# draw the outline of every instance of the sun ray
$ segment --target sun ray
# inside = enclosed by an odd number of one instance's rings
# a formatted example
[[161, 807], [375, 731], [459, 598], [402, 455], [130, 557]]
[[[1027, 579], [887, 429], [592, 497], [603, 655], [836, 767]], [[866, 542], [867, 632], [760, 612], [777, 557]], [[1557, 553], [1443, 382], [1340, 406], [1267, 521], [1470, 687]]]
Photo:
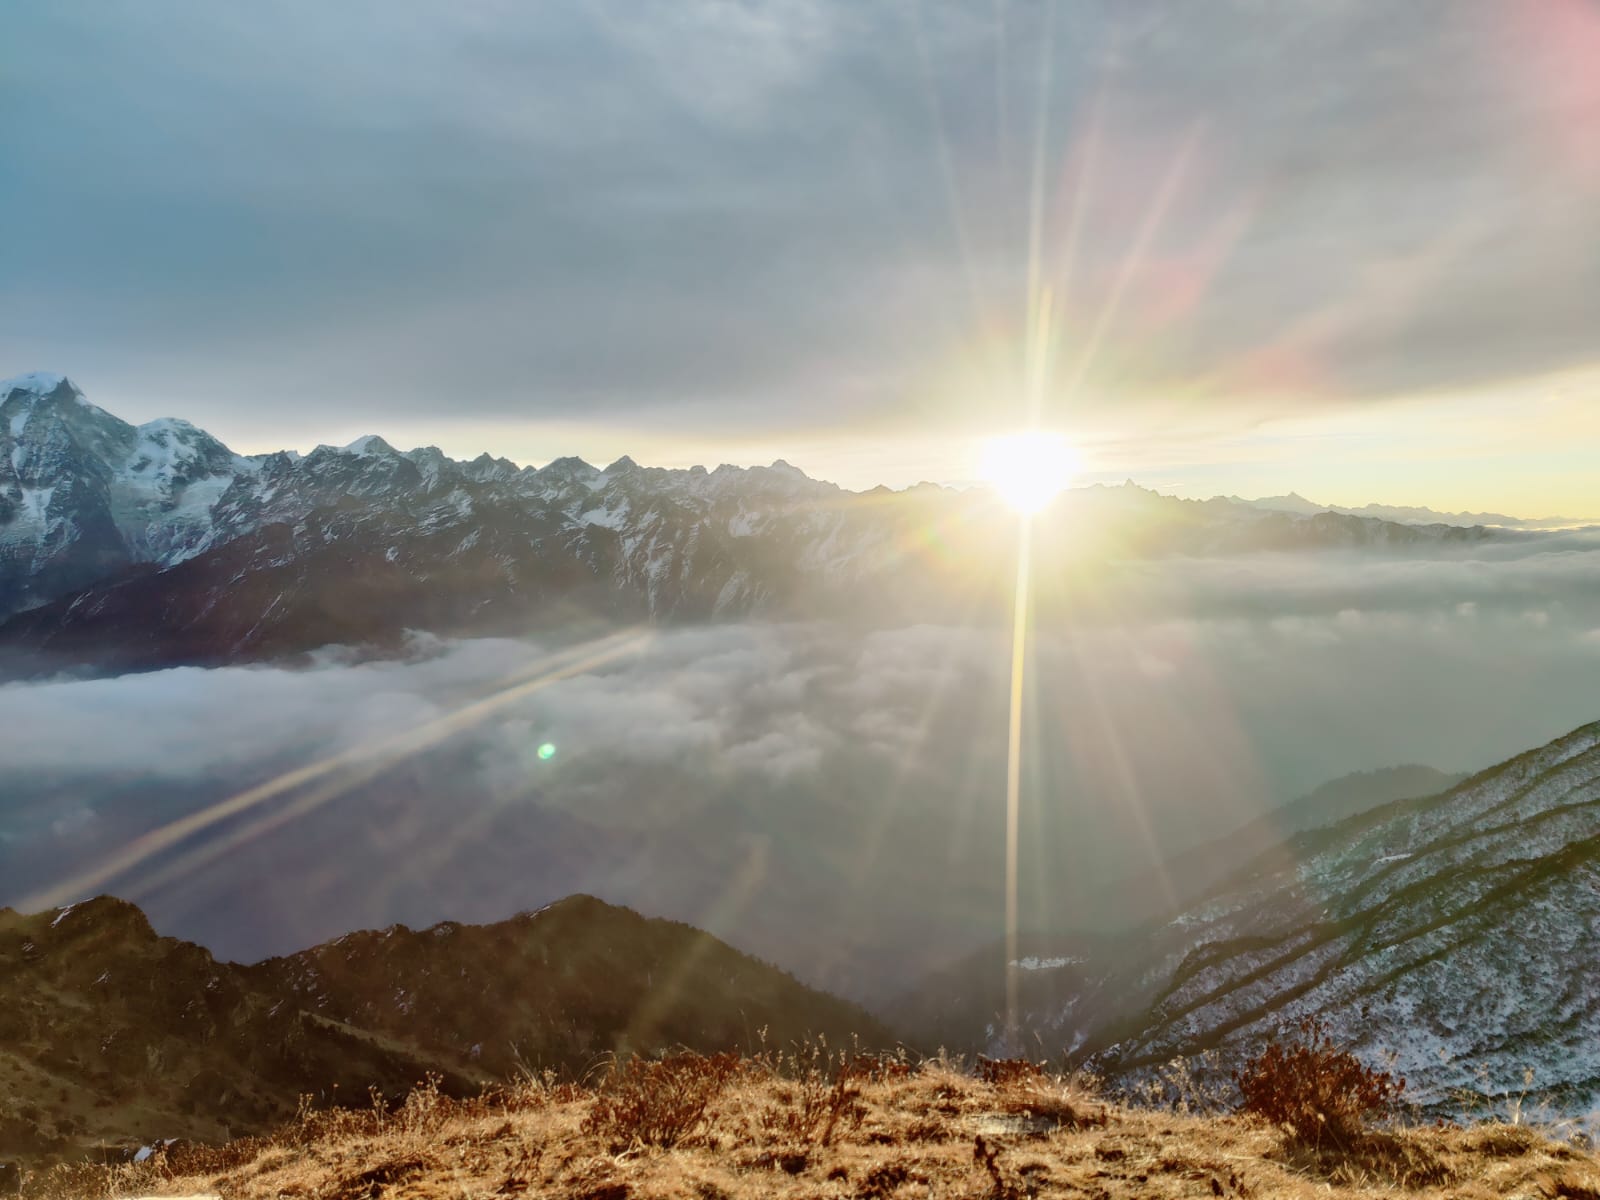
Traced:
[[1186, 172], [1188, 162], [1200, 139], [1202, 124], [1196, 122], [1180, 147], [1147, 210], [1134, 242], [1123, 259], [1112, 288], [1079, 352], [1074, 370], [1063, 393], [1068, 397], [1074, 397], [1090, 374], [1102, 343], [1115, 321], [1128, 288], [1157, 232]]
[[[1029, 238], [1027, 288], [1027, 322], [1030, 329], [1038, 324], [1038, 308], [1045, 289], [1042, 283], [1044, 218], [1046, 203], [1045, 166], [1049, 124], [1049, 103], [1052, 85], [1053, 48], [1055, 12], [1053, 5], [1045, 8], [1045, 32], [1040, 41], [1038, 72], [1040, 77], [1036, 95], [1034, 140], [1029, 208]], [[1029, 420], [1037, 420], [1038, 413], [1034, 411]]]
[[733, 917], [743, 910], [766, 877], [770, 850], [768, 841], [762, 840], [752, 844], [735, 871], [728, 872], [726, 884], [694, 925], [699, 935], [690, 940], [684, 954], [668, 966], [666, 977], [655, 987], [644, 994], [616, 1048], [617, 1053], [656, 1049], [646, 1039], [653, 1031], [652, 1027], [666, 1015], [681, 996], [696, 986], [695, 974], [700, 962], [712, 950], [714, 931], [731, 923]]
[[919, 76], [937, 141], [936, 152], [952, 225], [960, 255], [963, 273], [973, 314], [981, 322], [984, 305], [972, 248], [968, 222], [957, 183], [952, 153], [935, 82], [935, 73], [927, 42], [921, 5], [913, 3], [913, 35], [920, 67]]
[[[549, 656], [495, 693], [421, 725], [363, 743], [317, 761], [293, 769], [217, 803], [141, 835], [102, 862], [18, 902], [23, 910], [40, 910], [80, 900], [196, 834], [310, 784], [345, 773], [311, 794], [312, 802], [292, 804], [296, 817], [396, 764], [473, 727], [507, 705], [569, 677], [586, 673], [644, 647], [651, 635], [633, 628]], [[215, 854], [206, 857], [207, 847], [200, 847], [183, 860], [185, 869], [211, 861]], [[275, 827], [270, 815], [251, 824], [250, 834]], [[233, 847], [237, 836], [223, 839], [224, 849]], [[156, 876], [163, 882], [172, 868]]]
[[1095, 95], [1087, 121], [1087, 129], [1082, 138], [1080, 156], [1072, 199], [1068, 213], [1068, 225], [1057, 263], [1055, 289], [1066, 300], [1070, 300], [1070, 291], [1076, 266], [1077, 253], [1096, 170], [1100, 143], [1103, 96], [1103, 89]]
[[1016, 1051], [1018, 1033], [1018, 856], [1023, 704], [1031, 562], [1032, 516], [1024, 512], [1018, 523], [1017, 565], [1012, 623], [1007, 754], [1005, 868], [1006, 1037], [1008, 1052]]

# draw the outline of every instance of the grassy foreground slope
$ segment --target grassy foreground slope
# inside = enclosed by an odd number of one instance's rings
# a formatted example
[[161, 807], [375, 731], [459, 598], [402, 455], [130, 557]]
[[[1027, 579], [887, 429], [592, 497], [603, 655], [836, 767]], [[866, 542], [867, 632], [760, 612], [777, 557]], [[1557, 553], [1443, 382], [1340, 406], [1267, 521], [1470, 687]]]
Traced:
[[817, 1051], [798, 1061], [690, 1056], [616, 1071], [592, 1088], [536, 1081], [467, 1101], [454, 1101], [425, 1085], [397, 1110], [306, 1112], [274, 1134], [217, 1147], [176, 1147], [137, 1166], [58, 1168], [25, 1181], [23, 1195], [38, 1198], [205, 1194], [235, 1200], [314, 1196], [323, 1200], [431, 1199], [516, 1196], [586, 1200], [933, 1197], [1015, 1200], [1035, 1196], [1141, 1197], [1599, 1197], [1600, 1162], [1585, 1152], [1518, 1125], [1411, 1129], [1365, 1133], [1347, 1145], [1306, 1146], [1261, 1121], [1231, 1116], [1197, 1116], [1104, 1103], [1062, 1079], [1030, 1071], [964, 1072], [941, 1060], [914, 1067], [884, 1059], [841, 1060]]

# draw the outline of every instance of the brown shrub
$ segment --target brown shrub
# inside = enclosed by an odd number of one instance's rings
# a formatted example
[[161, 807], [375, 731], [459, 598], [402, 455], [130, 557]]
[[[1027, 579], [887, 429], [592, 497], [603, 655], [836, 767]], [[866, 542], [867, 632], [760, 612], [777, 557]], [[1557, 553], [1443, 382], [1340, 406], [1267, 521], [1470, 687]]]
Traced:
[[708, 1107], [746, 1067], [739, 1054], [723, 1053], [706, 1056], [686, 1050], [658, 1060], [630, 1059], [602, 1083], [581, 1126], [582, 1133], [603, 1137], [616, 1153], [637, 1143], [668, 1148], [688, 1142], [706, 1121]]
[[227, 1173], [254, 1162], [275, 1144], [266, 1137], [244, 1136], [221, 1145], [184, 1141], [177, 1141], [155, 1148], [151, 1156], [142, 1166], [144, 1173], [152, 1177], [168, 1180], [179, 1177]]
[[541, 1073], [526, 1072], [513, 1083], [487, 1086], [478, 1097], [456, 1103], [455, 1111], [468, 1119], [490, 1114], [501, 1115], [538, 1110], [587, 1098], [588, 1094], [581, 1084], [561, 1078], [555, 1071], [547, 1070]]
[[1297, 1143], [1313, 1147], [1328, 1139], [1345, 1146], [1363, 1137], [1368, 1121], [1391, 1115], [1405, 1087], [1405, 1080], [1361, 1063], [1354, 1055], [1335, 1046], [1324, 1023], [1308, 1017], [1297, 1024], [1294, 1040], [1273, 1040], [1260, 1055], [1247, 1061], [1234, 1077], [1243, 1097], [1240, 1111], [1260, 1116], [1287, 1129]]
[[990, 1200], [1020, 1200], [1024, 1193], [1017, 1180], [1011, 1177], [999, 1161], [1000, 1146], [989, 1142], [980, 1135], [974, 1139], [973, 1159], [989, 1176], [991, 1185]]
[[328, 1200], [380, 1200], [391, 1187], [404, 1184], [426, 1173], [434, 1164], [431, 1159], [419, 1156], [409, 1156], [389, 1159], [377, 1165], [339, 1180], [328, 1195]]
[[1576, 1176], [1556, 1176], [1541, 1180], [1540, 1189], [1543, 1196], [1556, 1200], [1600, 1200], [1600, 1190], [1585, 1180]]
[[319, 1109], [315, 1107], [315, 1097], [303, 1093], [299, 1098], [295, 1117], [272, 1134], [272, 1139], [278, 1146], [295, 1148], [308, 1146], [321, 1141], [336, 1141], [379, 1133], [387, 1116], [388, 1102], [375, 1090], [371, 1093], [372, 1109], [361, 1110], [334, 1105]]
[[853, 1077], [876, 1083], [907, 1080], [913, 1073], [913, 1067], [903, 1054], [867, 1053], [853, 1053], [845, 1058], [842, 1070]]
[[54, 1166], [36, 1174], [25, 1176], [18, 1193], [29, 1200], [98, 1200], [112, 1195], [116, 1177], [115, 1169], [92, 1163], [73, 1163]]
[[1045, 1073], [1042, 1067], [1029, 1060], [1021, 1058], [995, 1059], [979, 1056], [976, 1067], [976, 1076], [982, 1082], [1001, 1087], [1041, 1078]]
[[862, 1200], [881, 1200], [891, 1195], [903, 1185], [916, 1179], [911, 1170], [903, 1162], [889, 1162], [874, 1167], [867, 1172], [856, 1194]]
[[764, 1077], [770, 1085], [766, 1093], [779, 1103], [762, 1106], [754, 1115], [754, 1131], [761, 1141], [801, 1147], [828, 1146], [837, 1132], [855, 1132], [867, 1114], [861, 1098], [864, 1086], [909, 1079], [915, 1072], [904, 1053], [886, 1054], [848, 1050], [830, 1051], [824, 1039], [806, 1040], [787, 1053], [766, 1052], [748, 1062], [752, 1079]]
[[820, 1055], [807, 1063], [797, 1058], [789, 1063], [794, 1075], [775, 1087], [774, 1094], [783, 1104], [762, 1109], [757, 1118], [757, 1126], [763, 1139], [807, 1146], [812, 1145], [828, 1146], [841, 1122], [853, 1130], [859, 1126], [865, 1112], [860, 1100], [863, 1082], [873, 1080], [882, 1067], [875, 1059], [847, 1058], [836, 1061]]
[[763, 1109], [758, 1120], [762, 1135], [769, 1139], [827, 1146], [841, 1120], [845, 1120], [853, 1127], [859, 1123], [861, 1112], [859, 1103], [860, 1087], [841, 1073], [831, 1084], [820, 1078], [800, 1080], [789, 1094], [793, 1101], [788, 1106]]
[[1088, 1103], [1086, 1097], [1075, 1093], [1058, 1081], [1039, 1078], [1008, 1088], [1001, 1102], [1002, 1111], [1014, 1116], [1026, 1117], [1056, 1128], [1074, 1129], [1106, 1125], [1106, 1114]]

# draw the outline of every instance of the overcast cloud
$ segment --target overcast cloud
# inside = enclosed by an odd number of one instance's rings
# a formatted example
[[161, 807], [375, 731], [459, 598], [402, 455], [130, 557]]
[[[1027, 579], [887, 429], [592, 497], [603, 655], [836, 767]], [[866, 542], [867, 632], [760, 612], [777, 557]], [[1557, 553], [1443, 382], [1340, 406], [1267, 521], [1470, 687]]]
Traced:
[[574, 419], [700, 440], [819, 437], [838, 426], [967, 431], [1018, 415], [997, 402], [1027, 289], [1033, 180], [1039, 179], [1041, 281], [1056, 287], [1070, 377], [1078, 348], [1099, 347], [1085, 388], [1055, 416], [1086, 428], [1170, 419], [1174, 388], [1200, 393], [1184, 419], [1224, 427], [1272, 414], [1487, 383], [1589, 364], [1600, 313], [1599, 16], [1582, 0], [1530, 5], [1444, 0], [1389, 6], [1330, 0], [1299, 4], [772, 3], [262, 3], [12, 5], [0, 22], [0, 223], [0, 365], [67, 370], [103, 405], [138, 419], [178, 412], [249, 448], [312, 442], [333, 424], [357, 430]]

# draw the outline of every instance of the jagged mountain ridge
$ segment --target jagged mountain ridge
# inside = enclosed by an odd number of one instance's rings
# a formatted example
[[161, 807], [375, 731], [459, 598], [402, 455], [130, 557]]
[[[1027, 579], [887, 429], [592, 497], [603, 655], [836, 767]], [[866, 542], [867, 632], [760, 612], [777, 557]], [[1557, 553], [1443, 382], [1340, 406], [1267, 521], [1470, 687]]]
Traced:
[[[72, 667], [112, 670], [273, 658], [345, 641], [392, 646], [408, 628], [443, 633], [507, 632], [585, 617], [616, 622], [844, 613], [929, 618], [972, 611], [973, 579], [1001, 615], [1014, 521], [984, 493], [923, 485], [904, 491], [847, 492], [778, 461], [769, 467], [666, 470], [619, 460], [603, 470], [569, 457], [536, 469], [485, 456], [458, 463], [430, 446], [401, 453], [375, 435], [309, 453], [239, 456], [188, 423], [166, 419], [135, 428], [94, 406], [64, 376], [36, 375], [0, 383], [0, 618], [0, 645], [16, 673]], [[1463, 548], [1511, 534], [1481, 529], [1412, 526], [1329, 513], [1301, 517], [1222, 500], [1183, 501], [1131, 486], [1078, 489], [1063, 499], [1055, 526], [1041, 522], [1042, 557], [1133, 561], [1166, 555], [1358, 547], [1403, 553]]]
[[[600, 1053], [678, 1046], [754, 1048], [764, 1034], [773, 1045], [788, 1046], [813, 1032], [885, 1046], [891, 1039], [882, 1025], [855, 1006], [808, 986], [690, 926], [661, 920], [620, 922], [612, 914], [627, 912], [586, 896], [575, 896], [539, 911], [487, 926], [445, 922], [419, 932], [402, 927], [355, 933], [285, 958], [273, 958], [245, 970], [272, 994], [293, 994], [309, 1010], [411, 1044], [446, 1061], [472, 1065], [496, 1078], [522, 1070], [587, 1065]], [[465, 964], [481, 964], [464, 989]]]
[[[1152, 1002], [1142, 1029], [1128, 1037], [1111, 1023], [1100, 1036], [1105, 1060], [1125, 1069], [1205, 1046], [1249, 1041], [1276, 1024], [1314, 1014], [1327, 1019], [1337, 1035], [1374, 1058], [1390, 1051], [1422, 1101], [1445, 1105], [1458, 1090], [1515, 1096], [1531, 1070], [1534, 1095], [1549, 1098], [1565, 1112], [1587, 1112], [1600, 1091], [1600, 880], [1600, 725], [1591, 725], [1475, 777], [1438, 797], [1396, 803], [1298, 841], [1298, 865], [1277, 864], [1239, 877], [1178, 919], [1145, 955], [1140, 974]], [[1107, 986], [1130, 981], [1120, 972]]]
[[487, 927], [446, 923], [418, 932], [402, 927], [355, 933], [295, 955], [248, 966], [218, 961], [199, 945], [157, 936], [136, 906], [107, 897], [31, 916], [0, 908], [0, 1155], [70, 1154], [75, 1147], [173, 1137], [212, 1139], [260, 1131], [292, 1114], [302, 1092], [365, 1103], [369, 1085], [396, 1097], [432, 1071], [457, 1095], [527, 1069], [582, 1070], [604, 1052], [689, 1047], [707, 1051], [752, 1048], [764, 1027], [774, 1046], [819, 1033], [838, 1045], [857, 1035], [869, 1045], [888, 1045], [888, 1033], [862, 1010], [811, 988], [687, 925], [654, 919], [584, 896], [576, 896]]
[[1482, 526], [1526, 530], [1550, 530], [1592, 525], [1597, 523], [1591, 519], [1556, 516], [1533, 518], [1520, 518], [1497, 512], [1445, 512], [1422, 506], [1389, 505], [1372, 503], [1356, 507], [1320, 504], [1294, 492], [1244, 502], [1235, 496], [1228, 499], [1261, 509], [1301, 515], [1312, 515], [1326, 512], [1349, 516], [1373, 518], [1394, 523], [1416, 525], [1446, 525], [1464, 527]]
[[[479, 524], [492, 524], [505, 503], [546, 520], [534, 535], [629, 529], [645, 539], [622, 569], [655, 609], [670, 611], [678, 599], [661, 588], [664, 552], [687, 549], [651, 541], [681, 508], [692, 507], [743, 535], [754, 522], [772, 519], [799, 498], [817, 501], [840, 492], [835, 486], [812, 480], [780, 460], [770, 467], [675, 470], [642, 469], [625, 457], [602, 471], [576, 458], [558, 459], [539, 470], [484, 456], [458, 463], [431, 446], [400, 454], [379, 437], [365, 436], [345, 447], [321, 446], [306, 456], [286, 452], [240, 457], [186, 422], [166, 419], [135, 428], [93, 405], [63, 376], [34, 375], [0, 383], [0, 429], [6, 461], [0, 472], [0, 536], [12, 574], [0, 578], [3, 611], [18, 611], [67, 592], [82, 578], [106, 578], [130, 563], [169, 568], [239, 538], [279, 525], [302, 531], [314, 515], [358, 514], [360, 531], [375, 536], [475, 527], [465, 520], [484, 507]], [[581, 558], [591, 567], [606, 557], [605, 537]], [[730, 574], [720, 604], [735, 603], [741, 581]]]
[[[103, 1140], [230, 1136], [263, 1128], [291, 1113], [297, 1091], [339, 1089], [358, 1098], [370, 1084], [387, 1092], [404, 1090], [423, 1071], [447, 1066], [370, 1039], [254, 988], [235, 967], [191, 943], [157, 936], [137, 907], [107, 896], [64, 909], [31, 915], [0, 911], [0, 1156], [64, 1152]], [[451, 1069], [450, 1084], [464, 1087], [467, 1081]]]
[[0, 383], [0, 612], [16, 611], [102, 579], [136, 562], [171, 563], [203, 551], [215, 536], [211, 510], [232, 483], [259, 470], [260, 462], [234, 455], [213, 438], [184, 421], [166, 418], [135, 427], [90, 404], [65, 377], [40, 373]]
[[[1439, 794], [1468, 778], [1416, 764], [1354, 773], [1335, 779], [1226, 833], [1167, 856], [1157, 866], [1140, 869], [1106, 885], [1087, 907], [1060, 914], [1062, 924], [1054, 928], [1025, 931], [1018, 948], [1020, 994], [1025, 1009], [1048, 1014], [1073, 1001], [1125, 950], [1130, 936], [1139, 938], [1175, 919], [1248, 866], [1256, 870], [1273, 860], [1294, 864], [1296, 836], [1324, 829], [1396, 801]], [[976, 1050], [996, 1049], [1004, 1011], [1005, 945], [998, 941], [925, 978], [901, 997], [896, 1007], [909, 1030], [925, 1041]]]
[[1524, 1093], [1571, 1117], [1589, 1113], [1600, 1093], [1600, 833], [1600, 730], [1597, 723], [1491, 769], [1437, 796], [1394, 801], [1326, 828], [1300, 834], [1228, 879], [1173, 918], [1120, 940], [1042, 939], [1025, 947], [1034, 960], [1025, 991], [1025, 1035], [1113, 1077], [1129, 1078], [1176, 1059], [1216, 1050], [1226, 1058], [1248, 1051], [1304, 1016], [1325, 1019], [1336, 1037], [1373, 1063], [1390, 1061], [1409, 1082], [1408, 1097], [1437, 1110], [1461, 1113], [1469, 1094], [1494, 1102]]

